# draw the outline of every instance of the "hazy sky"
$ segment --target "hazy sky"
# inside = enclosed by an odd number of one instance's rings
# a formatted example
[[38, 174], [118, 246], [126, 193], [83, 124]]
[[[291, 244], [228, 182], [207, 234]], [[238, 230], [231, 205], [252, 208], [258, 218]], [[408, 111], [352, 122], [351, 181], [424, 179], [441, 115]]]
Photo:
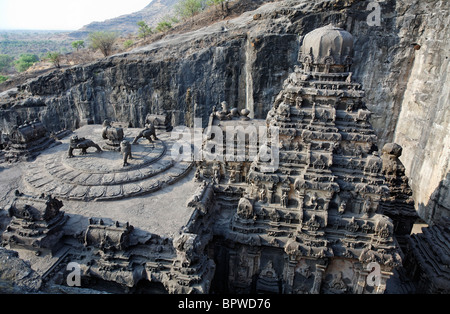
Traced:
[[89, 23], [95, 21], [100, 21], [141, 10], [153, 0], [0, 0], [0, 29], [27, 29], [50, 30], [76, 30]]

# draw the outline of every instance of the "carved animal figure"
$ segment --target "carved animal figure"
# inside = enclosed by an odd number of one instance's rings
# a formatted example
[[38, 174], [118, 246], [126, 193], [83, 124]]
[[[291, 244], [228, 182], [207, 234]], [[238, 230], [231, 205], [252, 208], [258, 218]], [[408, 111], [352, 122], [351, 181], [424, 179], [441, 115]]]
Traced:
[[97, 152], [101, 152], [102, 150], [99, 145], [98, 145], [91, 140], [84, 138], [79, 138], [75, 134], [70, 140], [68, 155], [69, 158], [74, 157], [73, 152], [74, 149], [81, 149], [81, 155], [83, 155], [87, 154], [87, 149], [90, 147], [95, 147], [97, 150]]
[[106, 119], [103, 123], [102, 138], [104, 139], [108, 139], [111, 143], [109, 144], [115, 145], [119, 145], [122, 140], [124, 139], [124, 135], [123, 128], [113, 127], [112, 128], [110, 121]]
[[153, 143], [153, 139], [154, 140], [158, 140], [157, 136], [156, 135], [156, 131], [154, 125], [150, 123], [149, 123], [145, 125], [145, 129], [142, 130], [135, 138], [132, 143], [133, 144], [137, 144], [137, 142], [141, 137], [145, 138], [151, 143]]
[[173, 264], [179, 264], [183, 267], [188, 267], [199, 259], [200, 242], [197, 235], [188, 233], [184, 233], [174, 240], [173, 243], [177, 253], [177, 257]]
[[132, 159], [131, 148], [131, 146], [129, 142], [125, 140], [123, 140], [120, 145], [120, 150], [123, 156], [123, 166], [125, 166], [129, 165], [128, 162], [128, 158]]

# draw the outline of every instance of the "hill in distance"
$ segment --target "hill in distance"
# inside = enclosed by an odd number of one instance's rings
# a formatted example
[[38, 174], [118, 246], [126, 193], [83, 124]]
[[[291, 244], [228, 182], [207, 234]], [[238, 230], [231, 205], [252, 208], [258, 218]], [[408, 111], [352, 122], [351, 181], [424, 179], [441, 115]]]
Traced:
[[101, 22], [93, 22], [76, 31], [70, 33], [69, 36], [73, 38], [85, 38], [89, 33], [97, 31], [118, 31], [122, 36], [130, 33], [136, 33], [138, 30], [137, 22], [141, 21], [145, 21], [148, 25], [153, 26], [157, 24], [163, 17], [171, 13], [174, 5], [179, 1], [177, 0], [152, 0], [146, 7], [139, 11], [103, 21]]

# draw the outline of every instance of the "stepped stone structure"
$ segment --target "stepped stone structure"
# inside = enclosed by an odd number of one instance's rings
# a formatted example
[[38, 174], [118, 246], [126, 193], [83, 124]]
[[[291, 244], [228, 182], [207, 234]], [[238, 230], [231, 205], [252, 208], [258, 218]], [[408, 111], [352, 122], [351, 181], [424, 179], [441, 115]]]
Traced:
[[[104, 139], [97, 137], [89, 141], [96, 145], [85, 146], [86, 154], [76, 155], [72, 158], [68, 158], [66, 152], [59, 152], [44, 157], [29, 165], [24, 179], [28, 188], [35, 193], [50, 193], [55, 197], [62, 199], [89, 201], [101, 201], [118, 199], [147, 194], [158, 190], [165, 184], [173, 184], [190, 170], [193, 164], [188, 162], [174, 162], [171, 157], [170, 151], [173, 141], [166, 133], [161, 139], [148, 144], [131, 145], [133, 159], [127, 159], [127, 167], [123, 167], [124, 162], [122, 154], [116, 150], [98, 151], [99, 147], [108, 145], [109, 139]], [[85, 126], [81, 130], [80, 136], [76, 135], [72, 137], [84, 138], [85, 132], [89, 134], [93, 128], [89, 126]], [[129, 141], [136, 136], [139, 130], [135, 129], [128, 129], [126, 135]]]
[[[221, 250], [229, 259], [228, 271], [224, 270], [221, 279], [229, 282], [231, 292], [254, 292], [253, 285], [258, 292], [309, 293], [352, 293], [383, 292], [387, 278], [392, 274], [393, 269], [401, 264], [400, 251], [394, 239], [394, 226], [390, 218], [381, 214], [380, 202], [388, 190], [382, 172], [382, 161], [377, 151], [377, 138], [368, 120], [370, 115], [363, 102], [364, 93], [360, 84], [353, 81], [350, 67], [352, 63], [353, 39], [348, 32], [330, 25], [315, 30], [305, 36], [299, 56], [301, 64], [287, 79], [265, 121], [269, 137], [277, 128], [279, 140], [270, 150], [279, 150], [279, 164], [277, 169], [271, 169], [259, 156], [249, 165], [248, 170], [237, 169], [228, 161], [209, 170], [216, 183], [215, 188], [224, 198], [220, 202], [220, 208], [233, 208], [230, 213], [230, 228], [222, 231]], [[367, 277], [371, 270], [368, 266], [373, 261], [381, 266], [381, 284], [375, 288], [368, 283]], [[224, 113], [216, 118], [226, 120]], [[245, 178], [236, 179], [236, 173]]]

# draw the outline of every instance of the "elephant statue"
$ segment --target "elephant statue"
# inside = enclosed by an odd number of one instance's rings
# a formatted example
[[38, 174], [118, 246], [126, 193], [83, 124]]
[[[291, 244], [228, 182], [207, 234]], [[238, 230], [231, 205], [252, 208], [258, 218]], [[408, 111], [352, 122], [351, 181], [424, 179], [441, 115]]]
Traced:
[[81, 149], [81, 155], [83, 155], [87, 154], [87, 149], [90, 147], [95, 147], [97, 150], [97, 152], [101, 152], [102, 150], [99, 145], [98, 145], [91, 140], [84, 138], [78, 138], [78, 136], [74, 135], [70, 140], [69, 148], [68, 153], [68, 157], [70, 158], [74, 157], [73, 152], [74, 149]]

